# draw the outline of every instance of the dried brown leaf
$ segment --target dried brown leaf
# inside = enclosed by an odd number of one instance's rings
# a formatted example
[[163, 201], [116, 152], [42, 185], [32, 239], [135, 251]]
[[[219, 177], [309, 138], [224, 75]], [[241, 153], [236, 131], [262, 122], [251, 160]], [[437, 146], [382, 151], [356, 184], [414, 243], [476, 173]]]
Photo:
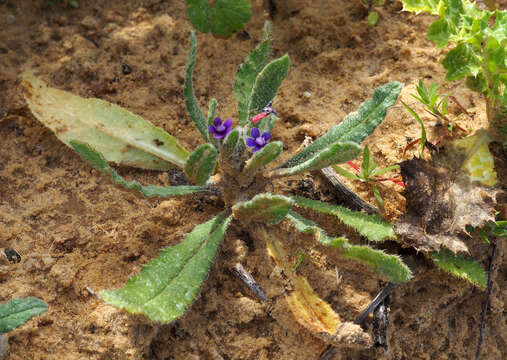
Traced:
[[335, 346], [350, 347], [358, 347], [362, 348], [371, 346], [371, 337], [360, 326], [350, 322], [342, 322], [339, 315], [332, 309], [330, 305], [319, 297], [315, 292], [305, 277], [296, 274], [293, 268], [288, 264], [286, 251], [278, 240], [274, 236], [269, 237], [265, 231], [263, 235], [265, 237], [269, 254], [283, 271], [291, 283], [293, 289], [286, 297], [287, 302], [297, 322], [307, 329], [313, 334], [326, 342]]
[[400, 163], [401, 173], [406, 185], [404, 195], [407, 201], [407, 212], [395, 223], [395, 233], [403, 238], [404, 243], [423, 251], [439, 251], [442, 246], [447, 248], [456, 253], [469, 251], [462, 239], [466, 235], [465, 226], [482, 227], [489, 221], [494, 221], [494, 217], [497, 189], [485, 187], [481, 183], [476, 181], [472, 182], [470, 173], [464, 170], [471, 157], [462, 147], [451, 145], [448, 150], [433, 155], [431, 162], [416, 158]]

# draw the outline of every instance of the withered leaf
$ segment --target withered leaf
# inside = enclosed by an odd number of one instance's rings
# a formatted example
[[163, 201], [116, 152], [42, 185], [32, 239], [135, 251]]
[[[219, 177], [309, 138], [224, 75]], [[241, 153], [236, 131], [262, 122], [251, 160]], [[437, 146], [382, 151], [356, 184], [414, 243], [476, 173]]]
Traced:
[[465, 235], [465, 226], [482, 227], [487, 221], [494, 221], [494, 212], [495, 200], [498, 190], [482, 186], [479, 182], [472, 182], [468, 173], [463, 170], [463, 165], [467, 158], [460, 147], [451, 145], [448, 150], [434, 154], [432, 160], [428, 161], [417, 158], [405, 161], [400, 164], [403, 178], [406, 185], [404, 195], [407, 201], [407, 212], [395, 223], [395, 233], [403, 238], [404, 244], [412, 246], [419, 250], [426, 251], [439, 251], [442, 246], [456, 253], [469, 251], [462, 239]]
[[297, 322], [327, 343], [337, 346], [348, 347], [362, 348], [371, 346], [371, 337], [359, 325], [349, 322], [342, 322], [339, 315], [332, 309], [330, 305], [319, 297], [315, 292], [305, 277], [296, 274], [294, 270], [288, 263], [286, 252], [282, 245], [276, 237], [267, 235], [265, 231], [263, 235], [265, 238], [269, 253], [279, 267], [283, 269], [292, 286], [292, 290], [286, 296], [287, 303]]

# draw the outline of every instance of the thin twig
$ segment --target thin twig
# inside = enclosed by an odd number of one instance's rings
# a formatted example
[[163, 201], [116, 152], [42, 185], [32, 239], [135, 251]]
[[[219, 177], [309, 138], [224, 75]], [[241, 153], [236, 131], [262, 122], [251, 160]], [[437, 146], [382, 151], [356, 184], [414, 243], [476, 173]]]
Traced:
[[98, 297], [97, 293], [88, 286], [83, 287], [89, 292], [89, 294], [95, 297]]
[[494, 260], [496, 253], [497, 243], [496, 239], [492, 240], [493, 246], [492, 252], [488, 269], [487, 297], [483, 305], [481, 316], [480, 332], [477, 346], [475, 360], [479, 360], [480, 353], [483, 340], [485, 325], [487, 311], [489, 303], [490, 296], [492, 291], [492, 272]]
[[[358, 325], [362, 323], [370, 313], [376, 309], [386, 298], [393, 291], [394, 287], [393, 283], [389, 282], [379, 293], [358, 317], [355, 319], [354, 324]], [[338, 350], [338, 348], [330, 344], [326, 349], [321, 355], [318, 360], [330, 360]]]
[[362, 199], [345, 185], [339, 178], [335, 172], [330, 166], [321, 170], [321, 172], [331, 183], [334, 187], [339, 197], [345, 201], [353, 210], [363, 210], [370, 214], [379, 213], [378, 209], [372, 205], [368, 203]]
[[255, 296], [262, 302], [267, 302], [268, 298], [265, 292], [262, 287], [258, 284], [250, 273], [244, 268], [242, 264], [236, 263], [232, 269], [235, 274], [242, 280]]

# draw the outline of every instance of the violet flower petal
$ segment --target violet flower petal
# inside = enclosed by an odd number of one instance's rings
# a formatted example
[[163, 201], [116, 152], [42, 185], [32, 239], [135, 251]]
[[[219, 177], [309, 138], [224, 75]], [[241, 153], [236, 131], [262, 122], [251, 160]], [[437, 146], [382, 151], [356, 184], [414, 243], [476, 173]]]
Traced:
[[225, 127], [230, 128], [232, 125], [232, 119], [230, 118], [226, 120], [225, 119], [224, 125]]
[[214, 125], [217, 126], [221, 125], [222, 123], [222, 122], [221, 118], [217, 117], [214, 119]]
[[271, 134], [269, 132], [265, 132], [262, 134], [262, 138], [266, 141], [270, 140], [271, 138]]
[[252, 138], [246, 138], [246, 142], [247, 146], [251, 147], [255, 147], [256, 145], [255, 140]]
[[259, 137], [260, 135], [259, 129], [255, 127], [254, 126], [251, 130], [251, 135], [254, 139]]

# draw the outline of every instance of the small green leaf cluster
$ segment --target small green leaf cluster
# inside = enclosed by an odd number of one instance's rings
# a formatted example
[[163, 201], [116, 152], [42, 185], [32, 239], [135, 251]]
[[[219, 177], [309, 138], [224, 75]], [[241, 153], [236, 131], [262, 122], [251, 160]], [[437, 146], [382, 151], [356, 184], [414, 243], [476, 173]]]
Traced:
[[[25, 95], [32, 111], [66, 143], [97, 169], [111, 176], [115, 182], [147, 197], [164, 197], [200, 193], [211, 193], [222, 198], [226, 209], [206, 223], [198, 225], [177, 245], [164, 248], [158, 257], [147, 264], [120, 289], [102, 291], [101, 296], [107, 302], [133, 313], [141, 313], [153, 320], [163, 323], [171, 322], [183, 315], [195, 299], [211, 267], [220, 244], [232, 220], [249, 231], [260, 226], [271, 226], [287, 219], [300, 231], [315, 233], [322, 244], [340, 249], [345, 256], [364, 263], [394, 282], [408, 281], [411, 277], [411, 272], [401, 259], [365, 245], [352, 245], [345, 237], [331, 238], [315, 224], [297, 212], [300, 208], [331, 215], [370, 241], [379, 242], [395, 237], [392, 225], [377, 215], [371, 215], [304, 198], [266, 192], [268, 185], [276, 178], [317, 170], [354, 159], [361, 153], [360, 143], [382, 122], [389, 107], [394, 104], [402, 88], [402, 83], [392, 82], [378, 87], [371, 98], [362, 103], [356, 113], [349, 114], [339, 125], [333, 127], [324, 135], [277, 167], [271, 164], [279, 158], [283, 148], [282, 142], [271, 140], [277, 117], [271, 103], [288, 72], [290, 62], [287, 54], [268, 63], [271, 50], [271, 24], [265, 23], [262, 41], [247, 57], [236, 73], [233, 89], [238, 105], [238, 122], [234, 128], [232, 119], [223, 120], [216, 116], [218, 101], [212, 98], [205, 116], [194, 92], [192, 80], [197, 48], [196, 34], [191, 33], [191, 48], [184, 83], [184, 98], [189, 115], [205, 142], [189, 153], [173, 137], [141, 118], [125, 110], [95, 99], [83, 99], [63, 91], [49, 88], [30, 75], [25, 75], [23, 84], [27, 90]], [[109, 165], [108, 161], [137, 167], [164, 170], [172, 166], [179, 167], [194, 185], [168, 186], [142, 185], [135, 181], [126, 181]], [[52, 128], [54, 119], [67, 125], [64, 131]], [[366, 163], [368, 174], [379, 174], [373, 163]], [[68, 110], [59, 115], [58, 108]]]
[[444, 95], [438, 93], [439, 84], [432, 83], [428, 89], [421, 79], [416, 89], [418, 94], [419, 95], [412, 94], [412, 96], [421, 103], [422, 103], [428, 112], [435, 117], [441, 120], [443, 120], [447, 114], [448, 108], [448, 96], [444, 94]]
[[249, 21], [251, 16], [251, 3], [247, 0], [218, 0], [211, 2], [208, 0], [186, 0], [187, 9], [186, 12], [189, 19], [196, 29], [203, 33], [211, 32], [215, 36], [228, 38], [235, 32], [242, 29], [245, 23]]
[[12, 300], [5, 304], [0, 304], [0, 334], [6, 333], [24, 324], [33, 317], [44, 313], [48, 308], [47, 304], [42, 300], [34, 297], [29, 297], [25, 298], [17, 298]]
[[454, 43], [455, 47], [447, 53], [442, 63], [447, 71], [446, 80], [453, 81], [465, 78], [468, 88], [483, 94], [488, 98], [488, 116], [490, 123], [498, 122], [500, 114], [507, 115], [507, 10], [490, 11], [486, 10], [478, 10], [476, 4], [467, 0], [402, 0], [404, 10], [416, 12], [428, 12], [440, 17], [430, 25], [427, 36], [441, 49], [450, 43]]
[[373, 157], [370, 153], [369, 149], [366, 145], [363, 149], [363, 156], [361, 168], [351, 162], [348, 163], [355, 168], [359, 172], [353, 173], [348, 171], [338, 165], [334, 165], [333, 168], [337, 173], [347, 178], [367, 183], [371, 185], [374, 196], [378, 206], [382, 209], [385, 207], [379, 189], [380, 181], [389, 180], [400, 185], [404, 183], [393, 178], [389, 178], [385, 179], [380, 177], [382, 175], [390, 171], [401, 168], [399, 165], [393, 165], [382, 169], [378, 169]]
[[371, 10], [375, 7], [380, 7], [384, 5], [385, 4], [385, 0], [362, 0], [363, 3], [367, 6], [369, 11], [367, 19], [367, 22], [369, 26], [375, 26], [377, 23], [379, 19], [379, 14], [376, 10]]

